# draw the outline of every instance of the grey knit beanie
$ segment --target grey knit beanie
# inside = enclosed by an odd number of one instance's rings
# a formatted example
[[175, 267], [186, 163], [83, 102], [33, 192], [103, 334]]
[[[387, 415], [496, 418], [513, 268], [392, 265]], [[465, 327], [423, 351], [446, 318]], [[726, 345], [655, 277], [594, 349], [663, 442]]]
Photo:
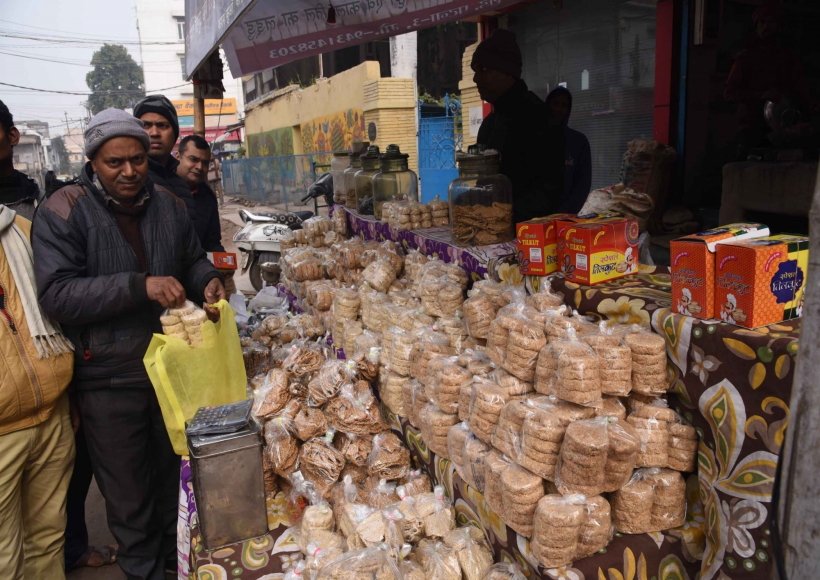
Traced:
[[114, 108], [107, 108], [92, 117], [84, 134], [86, 156], [92, 160], [96, 153], [105, 142], [115, 137], [132, 137], [138, 139], [147, 152], [150, 145], [150, 141], [141, 121], [123, 110]]

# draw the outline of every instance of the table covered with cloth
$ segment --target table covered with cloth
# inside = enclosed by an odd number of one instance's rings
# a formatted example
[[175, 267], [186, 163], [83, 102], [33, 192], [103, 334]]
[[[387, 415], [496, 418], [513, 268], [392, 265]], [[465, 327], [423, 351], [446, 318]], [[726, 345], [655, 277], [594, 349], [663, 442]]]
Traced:
[[547, 281], [565, 296], [566, 302], [581, 313], [599, 318], [649, 326], [667, 340], [669, 379], [675, 383], [669, 396], [670, 404], [697, 429], [700, 439], [698, 455], [698, 476], [700, 503], [696, 517], [705, 523], [705, 543], [702, 557], [701, 578], [769, 578], [775, 564], [770, 531], [775, 474], [789, 418], [789, 405], [797, 353], [800, 327], [799, 319], [750, 330], [718, 321], [705, 321], [675, 313], [671, 301], [670, 275], [666, 269], [642, 267], [638, 274], [590, 287], [571, 283], [560, 277], [526, 279], [531, 291]]
[[[666, 533], [631, 535], [616, 534], [609, 546], [597, 554], [577, 561], [571, 566], [547, 570], [539, 567], [530, 549], [528, 540], [505, 525], [499, 516], [488, 507], [482, 494], [462, 480], [448, 459], [438, 457], [427, 448], [418, 431], [404, 419], [385, 411], [392, 427], [408, 445], [415, 465], [427, 472], [435, 485], [442, 485], [455, 508], [457, 525], [474, 525], [483, 531], [491, 547], [496, 562], [515, 562], [531, 578], [582, 580], [604, 578], [609, 580], [642, 579], [675, 580], [694, 579], [699, 566], [698, 560], [702, 543], [702, 524], [697, 521]], [[182, 463], [178, 529], [178, 577], [200, 580], [242, 579], [278, 580], [302, 558], [292, 524], [294, 519], [289, 509], [288, 498], [281, 492], [267, 498], [267, 511], [269, 531], [266, 535], [209, 551], [203, 545], [199, 528], [189, 460], [184, 459]], [[692, 475], [688, 483], [689, 504], [695, 505], [697, 500], [697, 481]]]
[[[698, 431], [701, 441], [698, 457], [698, 473], [688, 478], [688, 524], [664, 534], [616, 535], [611, 544], [603, 551], [565, 568], [537, 571], [527, 541], [505, 526], [497, 515], [488, 509], [481, 494], [461, 480], [448, 460], [437, 457], [426, 448], [418, 431], [400, 417], [390, 417], [393, 428], [402, 434], [419, 466], [425, 469], [436, 483], [442, 484], [455, 505], [459, 523], [480, 526], [492, 544], [497, 560], [517, 561], [532, 577], [573, 579], [686, 578], [770, 578], [774, 557], [769, 530], [772, 517], [771, 499], [775, 471], [789, 416], [788, 406], [798, 346], [800, 320], [749, 330], [716, 321], [703, 321], [672, 312], [669, 275], [665, 270], [642, 267], [638, 274], [592, 287], [580, 286], [558, 277], [525, 279], [531, 292], [546, 282], [564, 295], [567, 303], [584, 315], [650, 327], [667, 339], [668, 369], [673, 386], [669, 401]], [[235, 578], [277, 579], [300, 558], [289, 520], [287, 499], [281, 494], [267, 500], [270, 534], [210, 552], [203, 549], [199, 534], [189, 466], [184, 460], [181, 479], [180, 514], [180, 576], [200, 579]]]
[[[650, 580], [675, 580], [694, 579], [700, 567], [699, 560], [703, 525], [697, 521], [664, 533], [629, 535], [617, 533], [606, 548], [591, 556], [575, 561], [572, 565], [550, 569], [540, 567], [531, 550], [529, 540], [505, 525], [500, 516], [489, 508], [482, 493], [461, 478], [450, 460], [437, 455], [427, 448], [418, 429], [410, 424], [406, 418], [396, 416], [385, 409], [392, 429], [401, 435], [410, 450], [413, 463], [427, 473], [435, 485], [442, 485], [454, 506], [457, 526], [472, 525], [482, 530], [491, 547], [495, 562], [516, 562], [528, 578], [571, 580]], [[693, 474], [687, 483], [688, 502], [694, 506], [697, 499], [697, 481]]]

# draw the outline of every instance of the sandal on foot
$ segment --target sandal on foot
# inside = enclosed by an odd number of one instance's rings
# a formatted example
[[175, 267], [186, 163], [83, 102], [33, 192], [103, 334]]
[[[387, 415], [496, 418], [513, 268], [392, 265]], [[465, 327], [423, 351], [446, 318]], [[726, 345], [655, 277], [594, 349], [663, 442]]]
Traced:
[[69, 569], [73, 569], [85, 567], [97, 568], [108, 565], [114, 564], [117, 560], [118, 545], [113, 544], [99, 547], [89, 546], [85, 552]]

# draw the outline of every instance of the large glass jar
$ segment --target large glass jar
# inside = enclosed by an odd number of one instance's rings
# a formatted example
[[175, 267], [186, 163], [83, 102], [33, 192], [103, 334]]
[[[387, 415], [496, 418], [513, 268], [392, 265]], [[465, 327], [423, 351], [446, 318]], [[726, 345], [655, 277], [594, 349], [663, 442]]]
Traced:
[[408, 162], [409, 154], [402, 154], [398, 145], [390, 144], [381, 156], [380, 170], [373, 178], [374, 216], [378, 219], [382, 220], [382, 205], [388, 201], [418, 201], [418, 182], [416, 174], [408, 168]]
[[345, 193], [345, 207], [353, 210], [357, 209], [356, 205], [355, 184], [355, 175], [361, 168], [361, 163], [360, 156], [366, 149], [369, 144], [368, 142], [354, 142], [350, 154], [350, 166], [343, 172], [344, 180], [343, 178]]
[[513, 207], [512, 202], [512, 185], [508, 178], [499, 172], [499, 156], [497, 151], [488, 149], [483, 151], [477, 146], [471, 146], [466, 154], [462, 153], [457, 154], [459, 177], [451, 182], [449, 188], [450, 218], [455, 243], [460, 246], [476, 246], [507, 242], [514, 239]]
[[350, 165], [350, 151], [335, 151], [331, 160], [330, 167], [330, 171], [333, 182], [333, 199], [336, 204], [344, 204], [345, 198], [345, 193], [344, 172]]
[[373, 215], [373, 183], [372, 178], [380, 170], [380, 154], [379, 147], [374, 145], [370, 145], [365, 153], [360, 156], [361, 168], [355, 175], [355, 185], [356, 211], [362, 215]]

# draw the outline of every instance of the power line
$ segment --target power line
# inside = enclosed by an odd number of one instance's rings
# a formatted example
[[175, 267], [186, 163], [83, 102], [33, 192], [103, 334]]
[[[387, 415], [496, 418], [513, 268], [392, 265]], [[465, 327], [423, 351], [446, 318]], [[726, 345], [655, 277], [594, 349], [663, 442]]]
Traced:
[[[119, 40], [111, 41], [97, 37], [80, 34], [76, 34], [75, 31], [70, 31], [46, 27], [32, 25], [6, 19], [0, 18], [0, 22], [20, 27], [48, 31], [54, 34], [55, 37], [60, 38], [69, 38], [83, 40], [90, 40], [110, 42], [123, 42]], [[10, 30], [6, 32], [17, 33], [25, 33], [26, 31]], [[185, 42], [183, 40], [176, 41], [179, 43]], [[160, 39], [156, 39], [158, 42]]]
[[4, 31], [0, 31], [0, 37], [10, 38], [40, 42], [51, 42], [59, 44], [77, 44], [93, 46], [101, 43], [139, 46], [140, 44], [147, 45], [177, 45], [185, 43], [179, 39], [171, 41], [144, 41], [141, 43], [138, 41], [116, 40], [110, 39], [90, 39], [63, 37], [39, 37], [22, 34], [15, 34], [11, 32]]
[[48, 31], [58, 33], [65, 33], [67, 34], [71, 32], [69, 31], [33, 25], [1, 18], [0, 17], [0, 22], [2, 22], [13, 25], [18, 26], [25, 28], [29, 28]]
[[[95, 93], [89, 92], [66, 91], [43, 89], [18, 85], [10, 83], [0, 82], [0, 85], [37, 92], [83, 96], [89, 96]], [[141, 89], [135, 89], [131, 90], [125, 89], [123, 90], [112, 90], [98, 91], [96, 92], [115, 93], [122, 93], [124, 94], [141, 91]], [[151, 92], [162, 92], [168, 90], [184, 87], [189, 85], [191, 83], [184, 83], [174, 86], [162, 88]]]
[[[45, 62], [49, 62], [59, 64], [64, 64], [73, 66], [90, 67], [94, 66], [88, 61], [84, 62], [77, 60], [52, 59], [43, 57], [4, 51], [0, 49], [0, 54], [27, 59], [35, 60]], [[173, 60], [151, 61], [150, 64], [166, 64], [179, 66], [179, 62], [178, 58]], [[99, 61], [95, 64], [106, 65], [111, 65], [118, 64], [122, 61]], [[150, 72], [168, 72], [166, 71], [158, 71], [150, 70]]]

